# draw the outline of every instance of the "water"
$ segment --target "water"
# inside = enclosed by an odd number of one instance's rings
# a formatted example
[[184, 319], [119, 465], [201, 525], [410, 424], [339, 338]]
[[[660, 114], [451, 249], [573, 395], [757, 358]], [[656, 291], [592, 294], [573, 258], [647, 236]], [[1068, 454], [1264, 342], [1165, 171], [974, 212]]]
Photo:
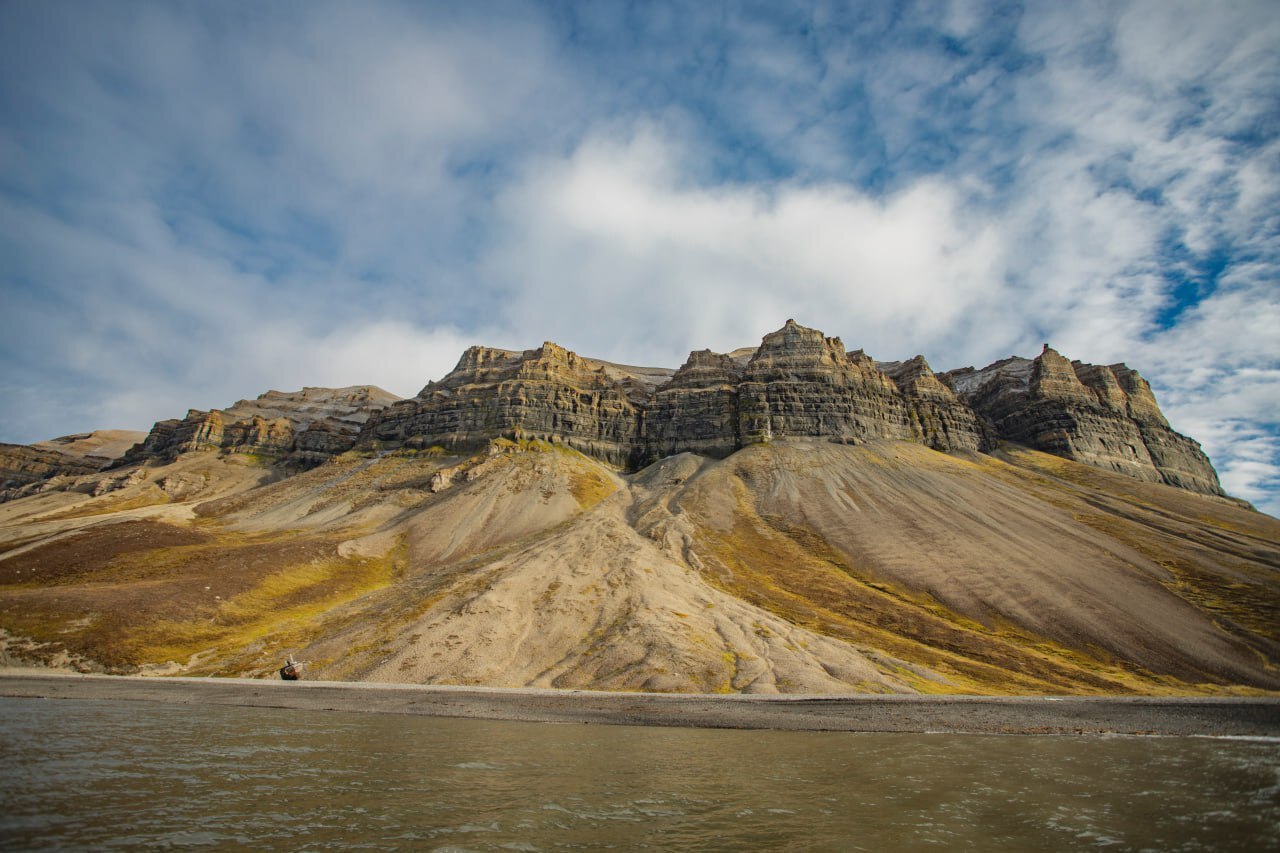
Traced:
[[103, 701], [0, 699], [0, 848], [9, 849], [185, 848], [479, 850], [650, 849], [722, 850], [1115, 849], [1280, 849], [1280, 742], [1262, 739], [1051, 737], [755, 732], [519, 723]]

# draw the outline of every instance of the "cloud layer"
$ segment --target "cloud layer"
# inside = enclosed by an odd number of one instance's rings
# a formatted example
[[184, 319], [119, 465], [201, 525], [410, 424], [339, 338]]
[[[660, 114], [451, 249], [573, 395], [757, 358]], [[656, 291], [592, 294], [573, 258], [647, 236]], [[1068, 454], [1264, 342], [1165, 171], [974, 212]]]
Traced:
[[1096, 362], [1127, 361], [1150, 377], [1174, 426], [1203, 442], [1231, 492], [1280, 512], [1280, 175], [1280, 14], [1273, 5], [914, 3], [780, 5], [732, 16], [706, 4], [515, 3], [451, 8], [442, 5], [17, 3], [0, 6], [0, 440], [27, 441], [98, 427], [131, 427], [276, 388], [373, 382], [405, 396], [447, 371], [468, 343], [531, 347], [545, 338], [605, 359], [676, 366], [691, 348], [736, 349], [793, 317], [887, 360], [923, 353], [939, 368], [983, 363], [1049, 342], [1069, 356]]

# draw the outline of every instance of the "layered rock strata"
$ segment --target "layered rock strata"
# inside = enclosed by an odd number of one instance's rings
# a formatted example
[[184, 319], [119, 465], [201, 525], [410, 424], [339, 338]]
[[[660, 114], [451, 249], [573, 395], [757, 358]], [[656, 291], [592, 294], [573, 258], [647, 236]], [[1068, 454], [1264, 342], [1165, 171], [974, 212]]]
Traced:
[[127, 452], [133, 445], [145, 438], [147, 433], [129, 430], [97, 430], [87, 433], [73, 434], [35, 443], [29, 446], [37, 449], [52, 450], [74, 457], [83, 459], [89, 463], [103, 466]]
[[1036, 359], [1009, 358], [979, 370], [968, 368], [950, 372], [942, 377], [976, 413], [989, 422], [996, 434], [1002, 439], [1152, 482], [1164, 483], [1208, 494], [1223, 494], [1215, 470], [1196, 442], [1173, 431], [1159, 410], [1148, 383], [1138, 373], [1122, 364], [1101, 366], [1069, 361], [1047, 345]]
[[0, 501], [33, 493], [43, 486], [61, 478], [78, 476], [97, 472], [105, 461], [94, 458], [85, 458], [53, 450], [24, 445], [0, 444]]
[[646, 454], [656, 459], [686, 451], [723, 458], [741, 446], [739, 431], [739, 386], [742, 380], [743, 366], [730, 356], [703, 350], [691, 353], [683, 366], [653, 396], [644, 410], [643, 433]]
[[789, 437], [824, 437], [853, 442], [878, 438], [914, 440], [945, 451], [981, 450], [988, 442], [975, 414], [935, 377], [921, 358], [905, 365], [900, 381], [884, 373], [863, 351], [847, 352], [841, 340], [788, 321], [783, 328], [764, 337], [761, 346], [725, 354], [695, 350], [675, 374], [584, 359], [553, 344], [522, 352], [473, 346], [445, 378], [429, 384], [416, 398], [399, 402], [377, 413], [361, 433], [360, 446], [389, 446], [473, 448], [495, 437], [536, 438], [563, 443], [623, 467], [637, 467], [655, 459], [686, 451], [721, 458], [748, 444]]
[[481, 347], [468, 348], [454, 370], [442, 380], [428, 384], [414, 399], [393, 404], [372, 419], [361, 432], [360, 443], [373, 446], [389, 443], [423, 447], [437, 445], [458, 448], [475, 448], [498, 436], [553, 439], [620, 466], [633, 465], [640, 450], [641, 406], [650, 393], [648, 383], [616, 366], [583, 358], [549, 341], [536, 350], [517, 352]]
[[907, 409], [908, 423], [913, 439], [932, 448], [944, 451], [963, 450], [989, 450], [996, 440], [994, 432], [946, 385], [936, 376], [923, 356], [919, 355], [905, 362], [881, 363], [877, 365], [896, 385], [903, 396]]
[[766, 336], [745, 369], [739, 389], [739, 434], [743, 444], [795, 436], [826, 436], [855, 439], [887, 438], [906, 439], [910, 437], [904, 400], [894, 384], [861, 350], [848, 354], [839, 338], [826, 338], [821, 333], [790, 321], [781, 329]]
[[1171, 430], [1144, 378], [1124, 365], [1099, 366], [1070, 361], [1048, 347], [1035, 359], [1012, 357], [978, 370], [969, 367], [936, 375], [921, 355], [902, 362], [877, 363], [860, 350], [848, 352], [840, 340], [789, 321], [755, 347], [724, 354], [695, 350], [678, 370], [635, 367], [588, 359], [550, 342], [536, 349], [515, 351], [476, 346], [467, 350], [451, 373], [406, 401], [368, 385], [336, 390], [309, 388], [289, 394], [274, 391], [224, 410], [192, 411], [182, 420], [161, 421], [123, 460], [133, 462], [200, 450], [262, 453], [311, 466], [354, 447], [373, 450], [437, 447], [473, 450], [496, 438], [541, 439], [564, 444], [620, 467], [633, 469], [683, 451], [722, 458], [747, 445], [791, 437], [816, 437], [849, 443], [885, 438], [912, 441], [946, 452], [991, 450], [1002, 439], [1143, 479], [1210, 494], [1223, 494], [1214, 470], [1196, 442]]
[[286, 457], [293, 463], [305, 466], [315, 464], [351, 448], [369, 414], [400, 398], [374, 386], [353, 386], [339, 389], [308, 387], [296, 392], [268, 391], [254, 400], [242, 400], [227, 409], [189, 410], [185, 418], [157, 422], [145, 439], [132, 447], [117, 464], [126, 465], [153, 459], [170, 460], [183, 453], [210, 450]]

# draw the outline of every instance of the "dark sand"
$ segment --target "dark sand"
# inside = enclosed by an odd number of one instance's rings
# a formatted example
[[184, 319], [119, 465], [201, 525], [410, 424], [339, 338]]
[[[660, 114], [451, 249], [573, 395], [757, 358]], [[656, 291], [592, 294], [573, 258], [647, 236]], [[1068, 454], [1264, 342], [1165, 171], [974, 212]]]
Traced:
[[37, 673], [12, 670], [0, 673], [0, 697], [97, 699], [451, 717], [542, 722], [858, 732], [931, 732], [1033, 734], [1121, 734], [1251, 736], [1280, 737], [1280, 698], [1022, 697], [892, 696], [703, 695], [608, 692], [236, 679], [129, 677]]

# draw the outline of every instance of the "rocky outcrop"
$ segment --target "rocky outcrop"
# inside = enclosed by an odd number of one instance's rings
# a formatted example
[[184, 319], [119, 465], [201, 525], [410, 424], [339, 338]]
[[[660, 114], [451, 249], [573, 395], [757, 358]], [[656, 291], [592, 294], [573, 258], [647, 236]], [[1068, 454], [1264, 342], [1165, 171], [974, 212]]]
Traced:
[[967, 368], [946, 374], [943, 378], [975, 412], [985, 419], [1002, 439], [1152, 482], [1164, 483], [1209, 494], [1223, 494], [1211, 464], [1195, 442], [1172, 431], [1160, 412], [1146, 380], [1124, 365], [1101, 366], [1069, 361], [1047, 345], [1036, 359], [1009, 358], [979, 370]]
[[453, 371], [440, 381], [428, 384], [414, 399], [395, 403], [370, 420], [361, 434], [360, 442], [368, 447], [388, 443], [425, 447], [476, 448], [499, 436], [560, 441], [585, 453], [621, 466], [631, 465], [640, 451], [641, 408], [638, 403], [649, 395], [645, 382], [611, 365], [583, 358], [549, 341], [539, 348], [520, 353], [483, 347], [468, 348]]
[[817, 437], [852, 443], [880, 438], [914, 441], [944, 452], [988, 450], [1004, 439], [1147, 480], [1220, 495], [1212, 468], [1195, 443], [1169, 429], [1144, 379], [1123, 365], [1107, 367], [1072, 363], [1047, 347], [1037, 359], [1008, 358], [979, 371], [969, 368], [936, 375], [921, 355], [906, 361], [878, 364], [860, 350], [848, 352], [841, 341], [790, 321], [763, 339], [761, 345], [724, 354], [696, 350], [673, 375], [654, 368], [633, 368], [587, 359], [551, 343], [522, 352], [472, 346], [446, 378], [429, 384], [416, 398], [394, 404], [371, 416], [357, 443], [370, 448], [442, 446], [457, 449], [475, 448], [494, 438], [534, 438], [563, 443], [620, 466], [633, 468], [684, 451], [721, 458], [747, 445], [790, 437]]
[[586, 359], [551, 343], [524, 353], [473, 346], [446, 377], [425, 387], [416, 398], [391, 405], [372, 417], [360, 436], [360, 446], [474, 448], [496, 437], [535, 438], [560, 442], [626, 468], [684, 451], [721, 458], [748, 444], [788, 437], [825, 437], [848, 442], [885, 438], [919, 441], [941, 450], [980, 450], [987, 442], [977, 417], [918, 359], [904, 365], [893, 379], [862, 351], [847, 352], [840, 340], [789, 321], [780, 330], [764, 337], [760, 346], [724, 354], [696, 350], [674, 374], [652, 368], [634, 368]]
[[543, 440], [566, 445], [619, 467], [633, 469], [682, 451], [720, 458], [748, 445], [793, 437], [825, 438], [846, 443], [890, 439], [916, 442], [943, 452], [982, 452], [1006, 440], [1145, 480], [1212, 494], [1223, 494], [1214, 470], [1196, 442], [1171, 430], [1143, 377], [1123, 364], [1101, 366], [1069, 361], [1048, 346], [1034, 359], [1010, 357], [978, 370], [969, 367], [936, 375], [922, 355], [900, 362], [877, 363], [861, 350], [847, 351], [841, 340], [789, 320], [755, 347], [724, 353], [693, 351], [679, 370], [627, 366], [583, 357], [551, 342], [525, 352], [472, 346], [444, 378], [429, 383], [412, 399], [402, 400], [371, 386], [267, 393], [224, 410], [190, 411], [184, 419], [161, 421], [123, 460], [128, 463], [204, 450], [263, 454], [307, 468], [355, 447], [370, 451], [439, 446], [458, 451], [476, 450], [496, 438]]
[[687, 451], [714, 457], [725, 457], [740, 447], [738, 386], [742, 379], [743, 366], [729, 356], [704, 350], [692, 352], [683, 366], [655, 394], [645, 409], [643, 428], [645, 450], [650, 458], [656, 459]]
[[104, 470], [130, 445], [144, 434], [114, 429], [68, 435], [28, 445], [0, 444], [0, 503], [46, 491], [80, 487], [77, 478]]
[[57, 480], [98, 472], [100, 466], [99, 460], [83, 458], [53, 450], [24, 445], [0, 444], [0, 500], [7, 500], [34, 493]]
[[1172, 430], [1160, 410], [1148, 382], [1138, 373], [1122, 363], [1108, 367], [1126, 398], [1126, 411], [1137, 427], [1153, 463], [1160, 472], [1164, 483], [1207, 494], [1223, 494], [1216, 472], [1197, 442]]
[[361, 428], [371, 413], [400, 398], [374, 386], [353, 386], [339, 389], [308, 387], [296, 392], [268, 391], [254, 400], [242, 400], [227, 409], [189, 410], [185, 418], [157, 422], [145, 439], [129, 450], [116, 465], [121, 466], [154, 459], [171, 460], [184, 453], [210, 450], [239, 453], [249, 453], [288, 459], [295, 464], [306, 466], [316, 464], [353, 446]]
[[822, 333], [788, 320], [783, 328], [766, 336], [746, 367], [739, 389], [739, 434], [742, 445], [794, 436], [831, 437], [858, 440], [877, 438], [911, 439], [905, 403], [895, 384], [860, 350], [848, 354], [839, 338], [825, 338]]
[[73, 434], [35, 443], [29, 446], [38, 449], [53, 450], [103, 466], [127, 452], [132, 446], [146, 437], [146, 433], [129, 430], [98, 430], [87, 433]]
[[918, 355], [908, 361], [877, 364], [879, 368], [894, 381], [906, 402], [909, 425], [914, 439], [932, 448], [946, 452], [961, 450], [976, 451], [987, 450], [993, 444], [994, 436], [981, 419], [946, 385], [935, 375], [923, 356]]

